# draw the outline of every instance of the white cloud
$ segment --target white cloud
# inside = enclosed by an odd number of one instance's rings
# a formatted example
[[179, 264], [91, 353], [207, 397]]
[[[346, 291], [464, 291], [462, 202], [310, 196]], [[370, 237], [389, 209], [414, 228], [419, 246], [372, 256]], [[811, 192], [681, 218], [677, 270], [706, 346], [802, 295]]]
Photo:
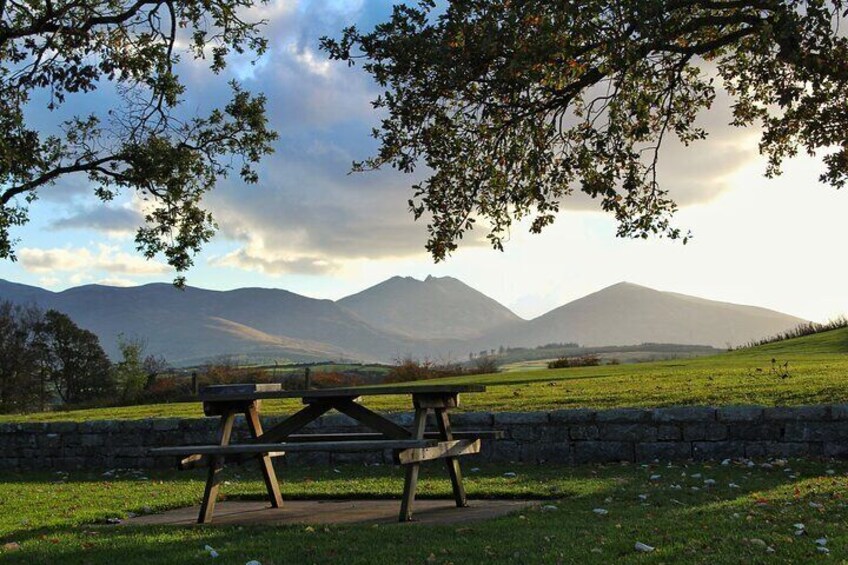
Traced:
[[67, 249], [50, 249], [22, 248], [17, 252], [20, 263], [26, 270], [37, 273], [51, 273], [57, 271], [69, 271], [81, 269], [91, 262], [92, 256], [91, 252], [85, 248]]
[[318, 55], [311, 49], [305, 47], [300, 49], [296, 44], [292, 43], [286, 49], [296, 62], [300, 64], [303, 69], [312, 74], [324, 77], [329, 77], [332, 70], [332, 62], [323, 55]]
[[61, 279], [55, 277], [49, 276], [45, 276], [38, 279], [38, 284], [43, 287], [48, 288], [57, 287], [61, 283]]
[[128, 279], [122, 278], [105, 278], [96, 281], [96, 285], [97, 284], [108, 286], [119, 287], [130, 287], [136, 285], [136, 282]]
[[80, 229], [93, 230], [105, 233], [110, 237], [117, 238], [125, 238], [132, 234], [138, 227], [145, 222], [137, 204], [133, 201], [130, 206], [111, 207], [101, 203], [74, 209], [67, 215], [50, 222], [50, 228], [56, 230]]
[[318, 257], [288, 255], [269, 252], [260, 246], [248, 245], [223, 256], [210, 259], [210, 264], [214, 266], [225, 267], [255, 271], [270, 275], [277, 275], [295, 273], [318, 275], [329, 273], [337, 269], [337, 264]]
[[100, 271], [112, 274], [137, 275], [146, 275], [167, 273], [170, 269], [167, 265], [154, 261], [149, 261], [137, 255], [127, 253], [114, 246], [99, 244], [96, 253], [87, 248], [80, 247], [54, 248], [50, 249], [30, 248], [23, 248], [18, 251], [18, 256], [20, 263], [25, 270], [35, 273], [75, 272], [75, 277], [85, 277], [82, 273], [90, 271]]

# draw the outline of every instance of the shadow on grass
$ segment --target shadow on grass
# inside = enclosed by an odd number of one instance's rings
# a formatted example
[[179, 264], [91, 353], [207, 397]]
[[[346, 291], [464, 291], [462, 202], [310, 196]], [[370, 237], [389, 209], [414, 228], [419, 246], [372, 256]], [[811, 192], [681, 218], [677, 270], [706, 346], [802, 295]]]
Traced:
[[[4, 539], [22, 544], [21, 551], [1, 554], [0, 558], [11, 563], [185, 563], [210, 561], [207, 544], [220, 553], [222, 563], [244, 563], [255, 558], [262, 563], [391, 563], [431, 561], [461, 563], [563, 563], [656, 562], [703, 563], [780, 562], [808, 562], [819, 557], [813, 539], [827, 537], [835, 559], [843, 559], [848, 542], [848, 512], [841, 498], [848, 484], [843, 463], [792, 461], [791, 468], [732, 465], [620, 466], [549, 467], [511, 466], [517, 478], [503, 478], [504, 466], [491, 466], [468, 480], [470, 497], [491, 496], [552, 497], [557, 510], [545, 512], [535, 510], [460, 527], [455, 526], [353, 525], [307, 528], [303, 526], [253, 526], [93, 528], [69, 517], [67, 523], [18, 530]], [[391, 468], [340, 467], [341, 474], [325, 468], [300, 468], [282, 483], [291, 490], [287, 498], [337, 498], [393, 497], [401, 477]], [[261, 499], [263, 490], [260, 480], [229, 484], [232, 498]], [[449, 482], [433, 471], [423, 482], [427, 496], [449, 496]], [[151, 480], [174, 481], [179, 488], [200, 486], [200, 472], [187, 477], [173, 473], [151, 474]], [[644, 555], [634, 553], [635, 540], [656, 546], [656, 552]], [[98, 489], [101, 478], [80, 477], [83, 488]], [[102, 511], [104, 517], [121, 505], [118, 492]], [[794, 536], [793, 523], [805, 523], [808, 536]], [[29, 486], [44, 491], [51, 485], [30, 478]], [[758, 539], [776, 551], [770, 555], [750, 539]], [[133, 479], [114, 479], [116, 490]], [[705, 478], [715, 479], [715, 487], [704, 488]], [[592, 512], [600, 506], [608, 510], [609, 516]], [[682, 489], [671, 488], [674, 481], [685, 483]], [[728, 488], [730, 481], [738, 481], [743, 486]]]
[[[430, 561], [460, 563], [608, 563], [612, 560], [623, 562], [734, 563], [763, 561], [766, 555], [763, 547], [746, 541], [755, 537], [778, 548], [770, 562], [807, 562], [817, 556], [813, 541], [786, 543], [784, 531], [795, 520], [804, 520], [810, 529], [813, 524], [832, 540], [845, 539], [845, 523], [817, 524], [807, 511], [797, 515], [782, 515], [778, 503], [758, 521], [730, 520], [731, 511], [749, 512], [752, 504], [749, 492], [730, 497], [680, 507], [667, 502], [646, 508], [636, 503], [613, 509], [614, 519], [600, 518], [587, 509], [561, 502], [559, 512], [526, 511], [466, 527], [385, 525], [379, 527], [354, 525], [311, 528], [296, 526], [143, 527], [104, 529], [60, 527], [30, 533], [20, 541], [24, 549], [4, 556], [9, 563], [43, 562], [62, 563], [179, 563], [208, 562], [211, 558], [206, 546], [213, 547], [224, 563], [244, 563], [254, 558], [262, 563], [393, 563]], [[643, 540], [657, 546], [657, 552], [646, 556], [633, 552], [633, 540]], [[758, 494], [764, 498], [777, 501], [786, 495], [782, 485]], [[585, 502], [599, 504], [608, 493], [600, 492]]]

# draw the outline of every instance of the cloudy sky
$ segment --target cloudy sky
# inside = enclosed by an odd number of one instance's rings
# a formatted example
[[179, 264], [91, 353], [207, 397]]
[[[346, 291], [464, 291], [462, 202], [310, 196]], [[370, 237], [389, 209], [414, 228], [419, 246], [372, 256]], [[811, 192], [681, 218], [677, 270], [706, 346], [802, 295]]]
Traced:
[[[722, 96], [703, 123], [712, 136], [692, 148], [669, 147], [663, 156], [662, 182], [682, 206], [676, 222], [695, 234], [689, 245], [662, 240], [636, 241], [615, 239], [615, 222], [579, 198], [567, 204], [556, 223], [539, 236], [527, 233], [526, 226], [515, 226], [504, 254], [470, 242], [446, 262], [434, 264], [424, 251], [425, 227], [413, 221], [405, 206], [415, 178], [388, 171], [349, 175], [350, 162], [366, 157], [376, 147], [368, 135], [379, 119], [368, 103], [378, 92], [366, 75], [343, 64], [329, 63], [317, 48], [318, 39], [353, 23], [367, 28], [388, 15], [390, 2], [371, 0], [272, 0], [260, 13], [267, 20], [271, 51], [254, 67], [237, 61], [221, 76], [212, 75], [201, 65], [184, 64], [183, 73], [189, 88], [186, 103], [191, 107], [224, 101], [227, 81], [235, 75], [250, 90], [267, 93], [271, 125], [281, 133], [275, 154], [262, 164], [260, 184], [248, 187], [234, 181], [221, 186], [206, 201], [222, 229], [188, 274], [189, 285], [218, 289], [254, 286], [283, 288], [309, 296], [336, 299], [394, 276], [453, 275], [514, 309], [518, 314], [528, 318], [621, 280], [719, 300], [763, 306], [820, 321], [848, 312], [848, 266], [842, 250], [848, 229], [848, 194], [817, 183], [820, 161], [806, 155], [788, 163], [783, 176], [772, 181], [763, 177], [764, 163], [757, 153], [757, 132], [730, 128], [728, 103]], [[0, 262], [0, 278], [59, 290], [84, 283], [131, 285], [172, 280], [174, 275], [165, 264], [146, 261], [134, 252], [133, 234], [140, 221], [137, 202], [127, 195], [106, 207], [92, 197], [83, 177], [44, 191], [32, 209], [32, 223], [14, 234], [20, 238], [17, 263]], [[102, 92], [74, 102], [78, 108], [108, 106], [110, 93]], [[31, 119], [47, 124], [52, 117], [38, 109]]]

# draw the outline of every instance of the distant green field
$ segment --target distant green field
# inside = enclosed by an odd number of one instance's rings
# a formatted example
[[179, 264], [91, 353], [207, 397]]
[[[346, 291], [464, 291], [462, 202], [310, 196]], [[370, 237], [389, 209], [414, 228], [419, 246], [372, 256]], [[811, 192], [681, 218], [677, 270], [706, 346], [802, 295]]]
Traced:
[[[553, 370], [531, 370], [433, 380], [426, 383], [480, 383], [488, 386], [488, 393], [463, 395], [463, 410], [518, 411], [585, 407], [606, 408], [627, 406], [640, 407], [703, 404], [723, 405], [736, 404], [789, 405], [848, 402], [848, 327], [818, 334], [714, 356], [672, 361]], [[0, 417], [0, 421], [45, 421], [107, 419], [135, 419], [157, 417], [201, 417], [200, 404], [193, 402], [6, 416]], [[367, 399], [368, 405], [383, 411], [402, 411], [410, 409], [408, 398], [388, 396]], [[266, 401], [262, 407], [265, 414], [289, 413], [301, 406], [295, 401]]]

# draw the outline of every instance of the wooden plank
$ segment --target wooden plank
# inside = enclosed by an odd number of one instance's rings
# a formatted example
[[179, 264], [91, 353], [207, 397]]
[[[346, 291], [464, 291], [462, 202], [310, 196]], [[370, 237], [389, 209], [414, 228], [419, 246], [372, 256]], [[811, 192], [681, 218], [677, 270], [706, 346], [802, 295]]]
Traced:
[[[265, 432], [258, 438], [252, 439], [251, 444], [261, 440], [267, 443], [278, 442], [283, 440], [290, 434], [301, 429], [322, 415], [333, 407], [324, 403], [316, 403], [302, 409]], [[184, 470], [201, 467], [209, 466], [209, 459], [203, 455], [192, 454], [181, 461], [178, 468]], [[255, 454], [251, 455], [242, 454], [228, 459], [228, 462], [242, 464], [249, 459], [255, 457]], [[272, 458], [283, 454], [269, 453]], [[155, 454], [157, 450], [150, 450]]]
[[[399, 518], [400, 522], [412, 521], [413, 506], [416, 493], [419, 470], [419, 463], [414, 463], [406, 466], [405, 471], [405, 479]], [[412, 432], [412, 437], [419, 440], [424, 438], [428, 409], [416, 409]]]
[[[361, 433], [314, 434], [292, 434], [285, 439], [287, 444], [309, 442], [369, 441], [384, 439], [392, 439], [380, 433], [373, 433], [363, 432]], [[453, 439], [501, 439], [505, 437], [505, 432], [501, 430], [481, 430], [477, 431], [455, 431], [452, 435]], [[205, 467], [209, 466], [208, 455], [192, 454], [183, 459], [177, 467], [181, 470], [187, 470]], [[190, 448], [170, 448], [153, 448], [148, 451], [151, 455], [182, 455], [190, 452]], [[442, 439], [440, 432], [425, 432], [424, 439]], [[267, 453], [270, 458], [279, 457], [285, 454], [281, 451]], [[235, 457], [227, 462], [239, 462]], [[169, 450], [165, 453], [161, 453], [163, 449]]]
[[[207, 466], [209, 462], [207, 458], [199, 454], [193, 454], [184, 458], [178, 462], [177, 467], [179, 471], [189, 470]], [[156, 448], [148, 450], [151, 455], [156, 455]]]
[[[312, 434], [308, 433], [300, 434], [292, 434], [286, 438], [286, 442], [321, 441], [358, 441], [384, 439], [389, 439], [384, 434], [373, 432], [355, 432], [351, 433], [340, 433]], [[505, 432], [502, 430], [465, 430], [463, 431], [453, 431], [453, 439], [501, 439], [505, 437]], [[443, 439], [442, 434], [439, 432], [425, 432], [424, 439]]]
[[287, 436], [301, 429], [334, 407], [328, 403], [314, 403], [306, 406], [302, 409], [266, 431], [263, 435], [256, 439], [254, 442], [271, 443], [283, 441]]
[[[467, 499], [462, 481], [461, 467], [457, 456], [448, 456], [445, 462], [451, 481], [454, 496], [457, 507], [463, 507], [467, 506]], [[448, 441], [452, 440], [454, 436], [447, 411], [443, 409], [436, 409], [435, 414], [438, 428], [443, 440]], [[480, 449], [480, 442], [478, 438], [476, 441], [476, 454]], [[462, 453], [463, 456], [468, 453]]]
[[392, 439], [405, 439], [413, 437], [409, 430], [397, 424], [385, 417], [361, 405], [349, 400], [336, 402], [333, 405], [335, 409], [362, 423], [366, 426]]
[[426, 447], [419, 447], [407, 449], [400, 451], [396, 454], [396, 461], [402, 465], [410, 465], [432, 460], [447, 458], [454, 458], [466, 455], [474, 454], [480, 452], [481, 445], [480, 440], [463, 439], [461, 440], [440, 441], [437, 445]]
[[[221, 474], [224, 464], [223, 459], [219, 457], [214, 457], [211, 461], [209, 468], [201, 506], [197, 522], [201, 524], [211, 522], [213, 516], [221, 479]], [[218, 435], [219, 446], [226, 446], [229, 442], [231, 437], [235, 416], [235, 412], [229, 412], [221, 416], [221, 422]]]
[[[207, 454], [203, 455], [197, 454], [184, 458], [178, 465], [178, 470], [182, 471], [208, 467], [210, 463], [211, 456]], [[258, 453], [246, 458], [242, 454], [236, 455], [223, 455], [226, 464], [244, 464], [247, 459], [258, 458], [260, 453]], [[266, 455], [271, 458], [275, 458], [284, 456], [286, 452], [280, 451], [262, 453], [260, 455]]]
[[[271, 456], [267, 453], [259, 457], [259, 464], [272, 508], [279, 508], [283, 506], [283, 503]], [[249, 408], [245, 415], [248, 427], [251, 435], [254, 439], [259, 438], [262, 434], [262, 427], [255, 404], [252, 404]]]
[[150, 451], [158, 455], [167, 455], [196, 454], [216, 456], [225, 455], [254, 454], [263, 454], [273, 452], [297, 452], [320, 451], [350, 452], [368, 450], [421, 448], [435, 446], [440, 442], [436, 439], [404, 440], [382, 439], [384, 440], [350, 441], [328, 442], [329, 441], [310, 442], [246, 443], [227, 445], [196, 445], [158, 448]]
[[459, 407], [459, 396], [455, 393], [430, 393], [426, 394], [413, 394], [413, 403], [415, 408], [431, 408], [435, 409], [454, 408]]
[[228, 412], [244, 413], [253, 405], [257, 405], [262, 400], [229, 400], [220, 402], [210, 402], [206, 401], [202, 403], [203, 412], [205, 416], [220, 416]]
[[362, 387], [333, 388], [314, 390], [285, 390], [257, 391], [244, 393], [221, 391], [209, 394], [204, 389], [199, 396], [200, 400], [207, 401], [240, 400], [248, 400], [278, 398], [300, 398], [321, 399], [346, 398], [362, 396], [390, 395], [435, 394], [481, 393], [486, 391], [486, 387], [482, 385], [470, 384], [454, 384], [450, 385], [397, 385]]
[[277, 383], [240, 383], [238, 384], [212, 385], [205, 387], [201, 390], [201, 395], [205, 397], [210, 396], [226, 396], [252, 394], [258, 392], [271, 392], [283, 390], [281, 384]]

